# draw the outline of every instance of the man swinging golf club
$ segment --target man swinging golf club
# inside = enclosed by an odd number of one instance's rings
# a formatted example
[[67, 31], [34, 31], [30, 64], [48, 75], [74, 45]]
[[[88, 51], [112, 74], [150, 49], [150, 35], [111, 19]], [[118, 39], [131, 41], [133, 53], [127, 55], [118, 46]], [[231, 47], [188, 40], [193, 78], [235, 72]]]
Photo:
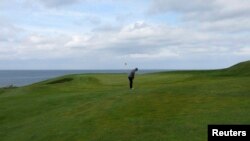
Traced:
[[133, 81], [135, 74], [136, 71], [138, 71], [138, 68], [136, 68], [132, 70], [131, 71], [128, 76], [129, 82], [129, 86], [132, 91], [133, 88]]

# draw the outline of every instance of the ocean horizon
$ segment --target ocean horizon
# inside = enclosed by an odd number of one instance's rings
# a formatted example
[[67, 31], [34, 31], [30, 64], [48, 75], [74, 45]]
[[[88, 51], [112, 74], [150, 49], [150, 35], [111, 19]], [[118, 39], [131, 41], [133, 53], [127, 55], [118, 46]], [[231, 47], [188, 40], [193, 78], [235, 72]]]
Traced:
[[[126, 69], [122, 70], [0, 70], [0, 88], [3, 87], [13, 86], [17, 86], [17, 87], [29, 85], [35, 83], [49, 79], [55, 78], [58, 77], [65, 75], [74, 74], [82, 74], [109, 73], [129, 73], [130, 70], [124, 70]], [[171, 70], [158, 69], [152, 70], [154, 69], [145, 69], [143, 70], [139, 70], [137, 73], [139, 74], [150, 73], [166, 71], [170, 71]]]

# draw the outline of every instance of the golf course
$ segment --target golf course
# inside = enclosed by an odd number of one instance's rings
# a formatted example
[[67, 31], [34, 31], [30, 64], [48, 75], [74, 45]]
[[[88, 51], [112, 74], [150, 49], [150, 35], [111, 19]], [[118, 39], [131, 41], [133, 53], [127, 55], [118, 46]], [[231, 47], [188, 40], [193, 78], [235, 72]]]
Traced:
[[136, 74], [134, 81], [134, 90], [129, 90], [127, 74], [81, 74], [67, 75], [26, 86], [20, 87], [0, 88], [0, 140], [3, 141], [207, 141], [207, 128], [208, 124], [250, 124], [250, 61], [246, 61], [229, 67], [224, 69], [214, 70], [198, 70], [162, 72], [143, 74]]

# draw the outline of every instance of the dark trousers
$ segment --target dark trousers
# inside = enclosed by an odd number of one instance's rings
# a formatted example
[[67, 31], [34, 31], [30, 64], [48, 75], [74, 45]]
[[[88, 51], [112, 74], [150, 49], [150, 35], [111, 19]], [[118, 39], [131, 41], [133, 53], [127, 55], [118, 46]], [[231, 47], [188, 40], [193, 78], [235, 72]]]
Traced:
[[129, 82], [129, 86], [131, 90], [133, 87], [133, 79], [135, 78], [129, 77], [128, 76]]

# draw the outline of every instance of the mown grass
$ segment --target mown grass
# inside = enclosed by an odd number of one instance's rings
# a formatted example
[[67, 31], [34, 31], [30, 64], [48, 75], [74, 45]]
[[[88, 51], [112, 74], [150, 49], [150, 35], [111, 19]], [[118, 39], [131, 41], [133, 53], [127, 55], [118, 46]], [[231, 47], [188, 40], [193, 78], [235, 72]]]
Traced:
[[[207, 140], [207, 124], [250, 124], [250, 86], [250, 76], [248, 75], [249, 69], [237, 69], [234, 67], [226, 70], [204, 71], [186, 71], [150, 74], [136, 75], [135, 84], [135, 89], [132, 91], [128, 89], [128, 82], [126, 74], [93, 74], [71, 75], [45, 81], [28, 86], [12, 89], [0, 89], [0, 141], [96, 141], [166, 141], [196, 141]], [[246, 62], [237, 67], [248, 66], [250, 62]]]

